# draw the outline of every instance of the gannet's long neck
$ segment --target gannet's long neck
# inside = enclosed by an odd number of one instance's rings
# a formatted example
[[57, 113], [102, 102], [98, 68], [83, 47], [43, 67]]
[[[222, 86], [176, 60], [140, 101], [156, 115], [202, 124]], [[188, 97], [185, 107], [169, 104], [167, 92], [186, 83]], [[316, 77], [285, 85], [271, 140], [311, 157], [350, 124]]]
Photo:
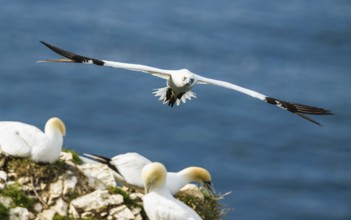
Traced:
[[177, 172], [168, 172], [167, 175], [167, 180], [168, 180], [177, 184], [185, 186], [184, 185], [191, 181], [191, 179], [181, 171]]
[[61, 132], [59, 128], [55, 126], [51, 123], [46, 123], [44, 130], [44, 132], [46, 136], [50, 141], [51, 142], [56, 142], [61, 143], [61, 147], [63, 142], [63, 137]]
[[179, 172], [168, 172], [167, 175], [167, 187], [171, 193], [172, 194], [174, 195], [175, 194], [184, 186], [191, 181], [187, 178], [187, 177], [183, 175]]
[[151, 191], [153, 193], [155, 193], [163, 196], [169, 198], [173, 198], [173, 197], [170, 191], [166, 186], [166, 183], [164, 183], [159, 185], [158, 185], [152, 188]]
[[37, 146], [33, 146], [32, 149], [32, 159], [36, 161], [49, 162], [49, 163], [54, 162], [58, 158], [60, 154], [62, 149], [63, 139], [63, 135], [65, 134], [65, 130], [64, 127], [60, 127], [55, 123], [53, 123], [53, 120], [49, 120], [46, 124], [44, 129], [44, 133], [42, 138], [44, 139], [43, 141], [45, 144]]

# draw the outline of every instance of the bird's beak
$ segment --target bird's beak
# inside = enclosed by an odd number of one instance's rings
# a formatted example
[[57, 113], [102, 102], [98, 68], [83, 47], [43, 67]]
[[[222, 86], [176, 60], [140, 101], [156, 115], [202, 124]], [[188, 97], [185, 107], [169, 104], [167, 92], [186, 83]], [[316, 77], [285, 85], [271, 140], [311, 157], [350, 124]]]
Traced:
[[213, 186], [211, 181], [206, 181], [208, 182], [204, 182], [204, 187], [211, 195], [216, 196], [216, 194]]
[[37, 63], [44, 62], [76, 62], [74, 60], [63, 58], [63, 59], [49, 60], [43, 60], [37, 61]]
[[151, 186], [150, 184], [145, 184], [144, 190], [145, 192], [144, 193], [146, 194], [150, 192], [150, 187], [151, 189], [150, 185]]
[[145, 184], [145, 189], [144, 187], [145, 192], [143, 193], [148, 194], [152, 189], [153, 183], [148, 183], [150, 184]]

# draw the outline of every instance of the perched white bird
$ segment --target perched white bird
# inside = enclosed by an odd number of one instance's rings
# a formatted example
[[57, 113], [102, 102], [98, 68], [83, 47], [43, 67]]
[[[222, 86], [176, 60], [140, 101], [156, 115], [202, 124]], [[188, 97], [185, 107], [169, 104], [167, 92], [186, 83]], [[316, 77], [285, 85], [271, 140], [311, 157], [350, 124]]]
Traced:
[[197, 95], [190, 90], [197, 84], [211, 84], [240, 92], [281, 108], [296, 114], [318, 125], [322, 125], [304, 114], [321, 115], [331, 115], [332, 113], [328, 110], [321, 108], [304, 105], [302, 104], [292, 103], [270, 97], [254, 91], [239, 86], [228, 82], [207, 78], [196, 74], [186, 69], [174, 70], [166, 70], [143, 65], [126, 63], [96, 59], [83, 56], [67, 51], [41, 41], [46, 46], [55, 52], [69, 59], [63, 59], [39, 61], [37, 62], [72, 62], [98, 65], [116, 68], [128, 69], [128, 70], [145, 72], [167, 80], [167, 87], [158, 89], [154, 92], [155, 96], [160, 96], [160, 100], [172, 107], [175, 104], [179, 105], [181, 102], [185, 103], [187, 99], [189, 100]]
[[63, 138], [66, 133], [66, 129], [64, 124], [59, 118], [53, 117], [46, 122], [45, 128], [44, 132], [34, 126], [20, 122], [10, 121], [4, 121], [0, 122], [0, 150], [7, 155], [18, 157], [27, 157], [36, 162], [52, 163], [58, 159], [60, 155], [62, 147], [63, 142]]
[[[114, 175], [117, 181], [126, 186], [137, 189], [144, 189], [144, 184], [141, 178], [141, 172], [144, 166], [153, 162], [141, 155], [137, 153], [127, 153], [118, 155], [110, 159], [110, 158], [105, 157], [93, 154], [83, 154], [86, 156], [107, 165], [111, 169], [114, 171]], [[210, 173], [206, 169], [199, 167], [189, 167], [177, 172], [167, 172], [167, 188], [173, 195], [177, 193], [182, 187], [191, 182], [197, 182], [201, 184], [207, 191], [213, 195], [216, 195], [212, 184], [211, 177]]]
[[185, 204], [178, 200], [173, 197], [169, 190], [166, 186], [167, 178], [167, 171], [165, 167], [161, 163], [155, 162], [156, 163], [151, 163], [145, 166], [142, 171], [142, 179], [144, 183], [145, 187], [145, 194], [143, 197], [143, 203], [144, 209], [147, 215], [150, 220], [201, 220], [201, 217], [192, 209]]

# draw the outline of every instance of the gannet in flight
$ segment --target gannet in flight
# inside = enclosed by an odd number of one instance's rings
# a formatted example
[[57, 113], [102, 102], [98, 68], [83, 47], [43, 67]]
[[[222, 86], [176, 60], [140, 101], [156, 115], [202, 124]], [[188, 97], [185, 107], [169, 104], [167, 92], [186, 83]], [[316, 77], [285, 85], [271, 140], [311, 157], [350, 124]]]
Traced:
[[160, 100], [172, 107], [176, 104], [178, 105], [182, 102], [185, 103], [186, 99], [191, 100], [191, 98], [197, 96], [190, 90], [197, 84], [210, 84], [237, 91], [271, 104], [296, 114], [318, 125], [322, 125], [304, 114], [321, 115], [331, 115], [332, 113], [328, 110], [321, 108], [304, 105], [285, 101], [270, 97], [249, 89], [227, 82], [204, 77], [196, 74], [186, 69], [174, 70], [166, 70], [143, 65], [118, 62], [114, 61], [101, 60], [93, 58], [82, 56], [59, 48], [42, 41], [41, 41], [46, 47], [69, 59], [46, 60], [37, 62], [71, 62], [88, 64], [92, 64], [109, 67], [126, 69], [134, 71], [141, 71], [167, 80], [167, 87], [157, 89], [154, 93], [156, 96], [160, 96]]
[[62, 147], [63, 142], [63, 138], [66, 133], [66, 129], [64, 123], [58, 118], [54, 117], [47, 121], [45, 127], [44, 132], [34, 126], [20, 122], [10, 121], [4, 121], [0, 122], [0, 149], [7, 155], [18, 157], [27, 157], [36, 162], [52, 163], [58, 159], [60, 155]]
[[[136, 189], [144, 189], [144, 184], [141, 178], [141, 174], [143, 167], [153, 162], [141, 155], [137, 153], [127, 153], [118, 155], [110, 159], [105, 157], [93, 154], [85, 154], [84, 155], [106, 165], [114, 171], [114, 176], [117, 181], [126, 186]], [[209, 172], [205, 169], [200, 167], [189, 167], [177, 172], [167, 172], [167, 188], [173, 195], [177, 193], [182, 187], [191, 182], [197, 182], [201, 184], [207, 191], [213, 195], [215, 195], [214, 189], [211, 180], [211, 176]]]
[[149, 219], [154, 220], [201, 220], [202, 218], [192, 209], [177, 199], [174, 198], [166, 186], [167, 179], [166, 178], [167, 174], [167, 170], [161, 163], [155, 162], [156, 163], [151, 163], [145, 166], [142, 171], [142, 179], [144, 183], [145, 187], [145, 195], [142, 197], [144, 209]]

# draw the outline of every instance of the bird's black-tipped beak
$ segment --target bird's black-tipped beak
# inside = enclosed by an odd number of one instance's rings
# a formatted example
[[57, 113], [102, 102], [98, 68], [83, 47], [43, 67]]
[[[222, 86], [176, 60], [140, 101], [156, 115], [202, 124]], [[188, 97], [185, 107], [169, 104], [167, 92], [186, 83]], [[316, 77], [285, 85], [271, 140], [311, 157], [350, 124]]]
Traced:
[[206, 181], [208, 182], [204, 182], [204, 187], [211, 195], [216, 196], [215, 190], [213, 186], [211, 181]]
[[150, 192], [151, 190], [150, 184], [146, 184], [144, 188], [144, 193], [146, 194]]

